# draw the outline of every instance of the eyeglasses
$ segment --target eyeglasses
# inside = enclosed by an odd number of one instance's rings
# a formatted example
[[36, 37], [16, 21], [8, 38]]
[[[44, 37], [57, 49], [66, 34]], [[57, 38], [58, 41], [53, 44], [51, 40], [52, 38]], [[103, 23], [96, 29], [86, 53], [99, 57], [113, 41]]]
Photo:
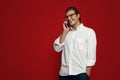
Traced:
[[72, 14], [71, 14], [67, 16], [64, 17], [67, 19], [70, 17], [72, 17], [76, 14], [74, 13]]

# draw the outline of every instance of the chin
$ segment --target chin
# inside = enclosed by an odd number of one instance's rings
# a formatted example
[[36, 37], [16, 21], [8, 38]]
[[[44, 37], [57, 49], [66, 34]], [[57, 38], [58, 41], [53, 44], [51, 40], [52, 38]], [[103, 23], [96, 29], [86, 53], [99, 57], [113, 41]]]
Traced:
[[71, 23], [70, 26], [74, 26], [75, 25]]

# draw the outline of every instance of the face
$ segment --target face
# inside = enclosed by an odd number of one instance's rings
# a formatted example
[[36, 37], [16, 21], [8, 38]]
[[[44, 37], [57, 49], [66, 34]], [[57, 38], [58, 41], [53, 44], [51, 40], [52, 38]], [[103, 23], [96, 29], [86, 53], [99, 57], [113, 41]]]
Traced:
[[73, 27], [78, 23], [76, 22], [79, 22], [80, 15], [75, 13], [74, 10], [71, 10], [67, 12], [66, 15], [66, 20], [72, 28]]

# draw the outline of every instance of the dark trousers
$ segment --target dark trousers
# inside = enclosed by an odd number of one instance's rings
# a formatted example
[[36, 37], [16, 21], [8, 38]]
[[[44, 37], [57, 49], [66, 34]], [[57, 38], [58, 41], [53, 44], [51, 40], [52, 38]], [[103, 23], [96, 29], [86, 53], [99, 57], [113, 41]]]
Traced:
[[89, 80], [89, 78], [87, 74], [85, 73], [81, 73], [81, 74], [76, 75], [64, 76], [60, 76], [59, 74], [59, 80]]

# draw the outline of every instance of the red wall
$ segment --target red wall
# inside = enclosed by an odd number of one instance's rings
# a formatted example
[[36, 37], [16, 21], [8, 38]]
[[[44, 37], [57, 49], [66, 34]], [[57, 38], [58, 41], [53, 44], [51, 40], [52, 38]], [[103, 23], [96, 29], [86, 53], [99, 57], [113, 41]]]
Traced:
[[119, 62], [120, 58], [119, 50], [120, 40], [119, 35], [120, 19], [119, 0], [114, 0], [116, 1], [110, 0], [63, 0], [30, 0], [4, 0], [0, 1], [0, 80], [58, 80], [58, 75], [60, 64], [60, 57], [61, 55], [54, 52], [53, 47], [53, 43], [54, 41], [62, 31], [62, 24], [64, 20], [64, 16], [65, 16], [64, 12], [67, 7], [73, 5], [77, 7], [80, 10], [81, 14], [83, 24], [92, 28], [96, 31], [98, 43], [97, 50], [97, 62], [95, 67], [94, 65], [91, 75], [91, 80], [120, 80], [119, 68], [120, 66]]

